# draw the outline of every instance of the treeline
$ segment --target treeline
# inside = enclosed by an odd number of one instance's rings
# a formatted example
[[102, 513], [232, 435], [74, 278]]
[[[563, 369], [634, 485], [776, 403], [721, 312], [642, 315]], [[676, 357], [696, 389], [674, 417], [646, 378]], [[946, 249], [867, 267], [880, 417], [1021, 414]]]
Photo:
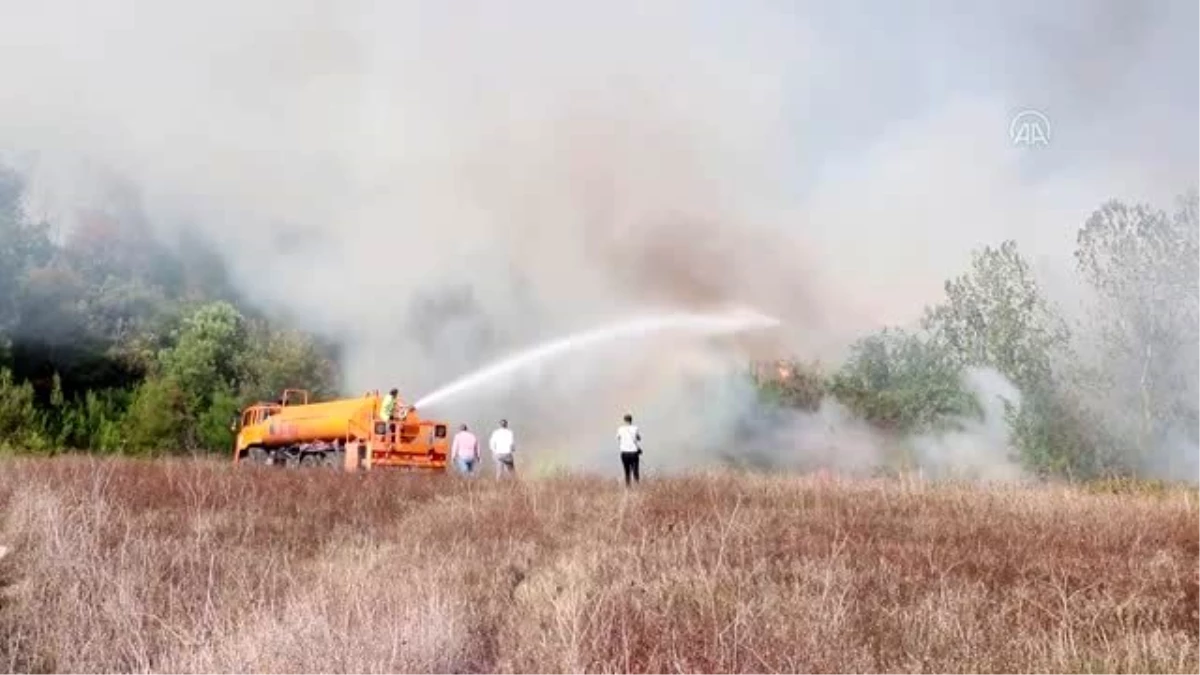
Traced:
[[819, 363], [789, 363], [783, 374], [762, 379], [761, 390], [768, 399], [783, 406], [814, 410], [830, 396], [882, 431], [901, 436], [939, 431], [981, 414], [976, 398], [967, 392], [962, 375], [968, 366], [986, 366], [998, 371], [1021, 391], [1021, 405], [1011, 408], [1008, 421], [1017, 459], [1034, 472], [1079, 477], [1131, 473], [1196, 480], [1200, 352], [1197, 193], [1193, 189], [1170, 211], [1113, 201], [1103, 204], [1078, 228], [1074, 258], [1077, 286], [1069, 290], [1077, 300], [1066, 306], [1051, 302], [1013, 241], [975, 251], [967, 272], [945, 283], [945, 300], [927, 309], [917, 328], [890, 328], [859, 340], [845, 363], [831, 373]]
[[[962, 381], [967, 366], [991, 366], [1020, 390], [1023, 402], [1008, 419], [1020, 461], [1036, 471], [1082, 477], [1115, 471], [1173, 473], [1195, 471], [1198, 428], [1200, 324], [1198, 301], [1197, 193], [1193, 189], [1168, 210], [1113, 201], [1102, 205], [1078, 229], [1075, 266], [1078, 300], [1064, 306], [1052, 302], [1013, 241], [976, 251], [963, 274], [945, 283], [945, 300], [929, 308], [917, 327], [891, 328], [860, 339], [845, 362], [832, 371], [817, 363], [790, 363], [788, 377], [767, 377], [758, 383], [764, 398], [777, 406], [812, 410], [831, 397], [882, 432], [903, 436], [945, 429], [981, 412]], [[333, 395], [337, 376], [335, 348], [289, 326], [270, 321], [239, 299], [218, 256], [197, 240], [164, 247], [151, 233], [133, 200], [117, 213], [87, 213], [63, 237], [23, 213], [20, 177], [0, 167], [0, 448], [53, 453], [62, 449], [133, 453], [229, 449], [229, 422], [243, 404], [277, 396], [284, 387], [302, 385], [319, 395]]]
[[50, 453], [65, 449], [131, 453], [229, 449], [231, 442], [229, 423], [243, 403], [276, 396], [282, 388], [301, 383], [321, 394], [330, 392], [336, 380], [334, 349], [299, 331], [273, 323], [245, 306], [231, 287], [219, 259], [200, 241], [182, 241], [178, 247], [161, 246], [133, 205], [117, 214], [83, 213], [79, 225], [60, 238], [47, 223], [31, 222], [22, 209], [23, 183], [16, 173], [0, 169], [0, 448]]

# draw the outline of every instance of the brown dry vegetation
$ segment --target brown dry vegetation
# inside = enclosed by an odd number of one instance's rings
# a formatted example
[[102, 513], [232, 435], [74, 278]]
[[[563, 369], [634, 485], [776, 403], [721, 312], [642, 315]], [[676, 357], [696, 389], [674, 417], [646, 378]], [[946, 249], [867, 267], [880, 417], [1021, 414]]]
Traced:
[[719, 474], [650, 481], [628, 494], [613, 481], [567, 477], [507, 482], [376, 473], [354, 476], [319, 470], [239, 470], [207, 462], [65, 459], [0, 461], [0, 543], [12, 550], [0, 563], [0, 667], [12, 671], [710, 671], [1198, 671], [1198, 510], [1195, 490], [1144, 494], [1097, 494], [1067, 487], [997, 488]]

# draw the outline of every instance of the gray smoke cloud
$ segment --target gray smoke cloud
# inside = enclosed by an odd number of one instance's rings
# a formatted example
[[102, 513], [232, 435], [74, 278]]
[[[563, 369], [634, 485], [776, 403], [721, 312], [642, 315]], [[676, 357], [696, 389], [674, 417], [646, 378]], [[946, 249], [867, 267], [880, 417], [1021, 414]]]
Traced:
[[[1007, 419], [1019, 411], [1023, 399], [1018, 389], [1000, 373], [990, 368], [967, 368], [962, 375], [963, 389], [978, 401], [980, 415], [947, 420], [943, 429], [915, 434], [889, 434], [862, 421], [836, 399], [826, 396], [813, 411], [766, 409], [746, 402], [736, 414], [744, 428], [736, 436], [739, 444], [723, 448], [723, 460], [754, 466], [791, 468], [806, 471], [823, 471], [852, 476], [863, 476], [898, 468], [934, 479], [959, 479], [1008, 482], [1028, 479], [1021, 467]], [[751, 401], [748, 392], [727, 391], [726, 401]]]
[[[719, 345], [674, 339], [644, 340], [589, 354], [428, 413], [485, 425], [504, 415], [542, 457], [575, 466], [606, 462], [612, 428], [625, 410], [634, 411], [660, 449], [664, 468], [715, 456], [733, 432], [728, 395], [744, 401], [744, 382], [729, 377], [747, 357], [799, 354], [834, 362], [851, 339], [881, 325], [910, 323], [979, 245], [1013, 237], [1048, 271], [1069, 265], [1074, 230], [1100, 202], [1112, 196], [1163, 203], [1197, 177], [1196, 3], [1057, 2], [785, 3], [520, 3], [74, 2], [8, 0], [0, 11], [0, 150], [33, 176], [32, 212], [68, 227], [81, 206], [104, 208], [113, 182], [135, 186], [147, 215], [167, 241], [184, 232], [203, 235], [221, 251], [238, 286], [256, 303], [343, 343], [347, 392], [398, 386], [410, 401], [463, 373], [525, 345], [651, 309], [703, 311], [736, 302], [783, 319], [780, 330]], [[1046, 113], [1054, 127], [1045, 148], [1014, 148], [1008, 134], [1011, 115], [1029, 107]]]
[[957, 427], [944, 432], [920, 435], [911, 440], [918, 465], [935, 476], [946, 475], [976, 479], [1007, 481], [1018, 480], [1024, 475], [1012, 443], [1008, 418], [1009, 411], [1018, 412], [1023, 401], [1019, 390], [999, 372], [988, 368], [968, 368], [963, 375], [963, 385], [978, 401], [982, 414], [980, 418], [968, 418], [960, 421]]

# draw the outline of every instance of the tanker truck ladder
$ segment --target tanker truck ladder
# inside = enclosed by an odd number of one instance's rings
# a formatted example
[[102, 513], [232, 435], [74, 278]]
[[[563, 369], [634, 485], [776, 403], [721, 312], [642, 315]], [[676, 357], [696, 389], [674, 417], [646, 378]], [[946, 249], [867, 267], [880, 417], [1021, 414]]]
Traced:
[[369, 458], [372, 442], [373, 428], [375, 423], [373, 414], [365, 420], [359, 419], [352, 419], [347, 421], [347, 429], [341, 457], [336, 459], [340, 459], [340, 464], [344, 471], [351, 472], [369, 468]]

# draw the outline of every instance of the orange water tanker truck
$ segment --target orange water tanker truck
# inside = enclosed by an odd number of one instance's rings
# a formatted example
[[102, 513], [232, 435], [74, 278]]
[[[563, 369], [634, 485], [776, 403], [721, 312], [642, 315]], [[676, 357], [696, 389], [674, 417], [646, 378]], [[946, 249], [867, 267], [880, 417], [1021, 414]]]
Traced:
[[415, 410], [397, 402], [397, 412], [391, 420], [380, 419], [381, 398], [378, 391], [368, 392], [361, 397], [309, 403], [309, 391], [288, 388], [277, 401], [255, 403], [245, 408], [232, 425], [236, 435], [233, 461], [278, 466], [325, 466], [342, 467], [348, 471], [385, 467], [443, 472], [446, 468], [449, 441], [446, 422], [422, 419]]

